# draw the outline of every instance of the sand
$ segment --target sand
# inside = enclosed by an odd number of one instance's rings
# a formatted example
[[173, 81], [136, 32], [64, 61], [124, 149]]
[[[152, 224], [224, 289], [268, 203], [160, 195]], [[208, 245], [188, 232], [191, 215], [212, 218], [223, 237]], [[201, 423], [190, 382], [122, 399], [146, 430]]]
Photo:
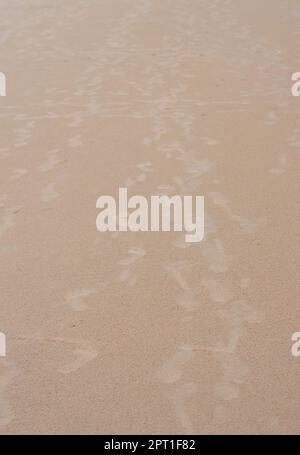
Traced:
[[[291, 95], [291, 74], [299, 70], [300, 10], [297, 0], [145, 0], [73, 1], [0, 0], [0, 69], [7, 77], [7, 96], [0, 99], [0, 331], [6, 334], [7, 355], [0, 358], [0, 434], [296, 434], [300, 427], [300, 359], [291, 355], [292, 334], [300, 329], [299, 296], [299, 187], [300, 99]], [[205, 195], [205, 239], [200, 243], [186, 244], [183, 232], [99, 233], [96, 228], [96, 198], [106, 194], [117, 197], [119, 187], [127, 187], [130, 194]]]

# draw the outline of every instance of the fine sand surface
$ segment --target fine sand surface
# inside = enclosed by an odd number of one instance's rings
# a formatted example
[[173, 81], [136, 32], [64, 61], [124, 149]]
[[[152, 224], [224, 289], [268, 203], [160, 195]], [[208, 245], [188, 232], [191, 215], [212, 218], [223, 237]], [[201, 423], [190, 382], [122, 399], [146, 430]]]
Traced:
[[[300, 358], [291, 356], [292, 334], [300, 330], [299, 273], [299, 189], [300, 99], [291, 96], [291, 74], [300, 70], [300, 8], [297, 0], [0, 0], [0, 70], [7, 76], [7, 96], [0, 99], [0, 331], [7, 335], [7, 356], [0, 358], [0, 433], [161, 434], [298, 433], [300, 428]], [[184, 241], [184, 233], [101, 233], [96, 231], [96, 198], [107, 193], [116, 197], [120, 186], [127, 186], [129, 194], [205, 195], [205, 240], [191, 245]]]

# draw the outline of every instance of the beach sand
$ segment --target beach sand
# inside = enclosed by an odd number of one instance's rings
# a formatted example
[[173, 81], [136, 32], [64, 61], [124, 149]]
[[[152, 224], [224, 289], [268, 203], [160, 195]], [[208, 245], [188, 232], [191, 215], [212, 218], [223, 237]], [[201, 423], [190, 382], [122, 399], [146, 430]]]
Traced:
[[[0, 331], [6, 334], [7, 356], [0, 358], [0, 434], [296, 434], [300, 427], [300, 359], [291, 355], [291, 335], [300, 329], [299, 296], [299, 187], [300, 99], [291, 95], [291, 74], [299, 70], [300, 10], [297, 0], [151, 0], [90, 0], [40, 1], [0, 0], [0, 70], [7, 75], [7, 97], [0, 97]], [[129, 194], [205, 195], [205, 240], [190, 245], [184, 241], [184, 233], [142, 232], [99, 233], [96, 229], [96, 198], [105, 194], [117, 197], [119, 187], [127, 187]]]

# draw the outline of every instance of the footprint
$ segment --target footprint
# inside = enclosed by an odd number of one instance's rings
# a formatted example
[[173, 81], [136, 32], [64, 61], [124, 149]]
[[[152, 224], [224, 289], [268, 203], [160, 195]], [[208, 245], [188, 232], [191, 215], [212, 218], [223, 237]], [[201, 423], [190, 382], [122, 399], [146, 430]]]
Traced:
[[192, 245], [192, 243], [190, 243], [186, 242], [185, 238], [185, 234], [181, 234], [171, 243], [177, 248], [183, 249], [190, 248]]
[[164, 154], [167, 159], [168, 159], [179, 156], [179, 155], [183, 154], [184, 151], [183, 148], [180, 143], [175, 141], [175, 142], [168, 143], [162, 144], [158, 146], [158, 150]]
[[277, 122], [277, 117], [276, 112], [272, 111], [268, 112], [268, 113], [267, 117], [264, 122], [264, 123], [269, 126], [272, 126], [276, 124]]
[[188, 289], [184, 291], [183, 292], [182, 290], [176, 298], [176, 303], [187, 310], [192, 311], [198, 309], [200, 304], [199, 298], [197, 298], [197, 291], [193, 291], [192, 289]]
[[148, 173], [148, 172], [152, 172], [153, 171], [153, 167], [152, 162], [148, 161], [144, 162], [143, 162], [137, 165], [137, 168], [143, 172]]
[[125, 270], [122, 270], [119, 276], [119, 281], [123, 283], [127, 283], [130, 286], [134, 286], [137, 282], [137, 278], [136, 276], [132, 276], [131, 272], [127, 269], [123, 269]]
[[146, 177], [146, 174], [144, 173], [142, 173], [138, 175], [136, 179], [137, 179], [138, 182], [142, 182], [145, 181]]
[[142, 248], [136, 247], [132, 247], [134, 248], [130, 248], [128, 254], [129, 252], [128, 258], [121, 260], [118, 263], [121, 265], [125, 265], [123, 266], [129, 265], [133, 263], [146, 255], [146, 251]]
[[70, 138], [68, 142], [68, 146], [72, 148], [80, 147], [82, 144], [82, 140], [81, 135], [77, 135], [77, 136]]
[[218, 192], [208, 192], [207, 195], [212, 201], [215, 205], [221, 206], [223, 208], [228, 210], [229, 208], [229, 199], [227, 198], [222, 194]]
[[124, 269], [120, 274], [119, 279], [121, 282], [125, 282], [129, 280], [130, 276], [130, 273], [128, 269]]
[[270, 173], [275, 174], [282, 174], [286, 172], [287, 168], [287, 157], [286, 153], [282, 153], [278, 158], [277, 162], [277, 166], [270, 169]]
[[21, 177], [27, 173], [29, 172], [27, 171], [29, 170], [25, 169], [18, 168], [14, 170], [12, 176], [11, 174], [11, 179], [17, 179]]
[[98, 356], [98, 352], [92, 349], [88, 348], [84, 349], [76, 349], [72, 352], [77, 358], [77, 359], [58, 369], [59, 372], [65, 374], [69, 374], [74, 372]]
[[200, 139], [206, 143], [208, 145], [213, 145], [211, 146], [219, 144], [219, 141], [213, 139], [205, 136], [198, 138]]
[[6, 194], [4, 194], [0, 196], [0, 208], [4, 207], [5, 205], [5, 201], [9, 200], [8, 199], [8, 195]]
[[142, 182], [146, 180], [146, 174], [150, 172], [152, 172], [152, 163], [149, 161], [138, 164], [136, 167], [141, 171], [142, 171], [138, 176], [134, 177], [129, 177], [126, 181], [124, 185], [124, 186], [128, 188], [133, 186], [138, 182]]
[[251, 235], [255, 234], [258, 228], [259, 223], [257, 221], [248, 219], [237, 215], [232, 215], [232, 219], [233, 219], [238, 222], [239, 225], [242, 231], [247, 235]]
[[15, 148], [18, 148], [26, 146], [28, 143], [27, 141], [22, 141], [18, 142], [15, 142], [14, 145]]
[[166, 195], [170, 196], [175, 193], [175, 187], [171, 185], [167, 184], [162, 184], [157, 186], [157, 190], [156, 195], [162, 196]]
[[[68, 374], [73, 372], [80, 368], [98, 356], [98, 352], [90, 346], [89, 341], [74, 339], [75, 338], [58, 337], [42, 336], [38, 334], [37, 335], [25, 336], [19, 336], [15, 339], [25, 341], [32, 340], [37, 341], [40, 343], [60, 343], [64, 347], [68, 346], [70, 347], [79, 346], [72, 351], [76, 359], [59, 368], [58, 371], [64, 374]], [[0, 383], [0, 398], [1, 396], [1, 381]]]
[[75, 311], [84, 311], [88, 309], [88, 304], [85, 302], [85, 298], [95, 293], [96, 289], [78, 289], [66, 295], [66, 303], [64, 303], [68, 305]]
[[71, 115], [71, 118], [74, 118], [66, 125], [71, 128], [76, 128], [80, 126], [80, 125], [83, 121], [83, 117], [81, 113], [75, 113]]
[[291, 134], [290, 138], [288, 139], [288, 143], [290, 147], [300, 147], [300, 137], [299, 132], [300, 130], [296, 129], [295, 128]]
[[0, 222], [0, 239], [2, 235], [11, 228], [15, 226], [16, 224], [14, 218], [14, 213], [6, 213]]
[[203, 243], [202, 252], [207, 261], [209, 265], [209, 270], [215, 273], [225, 273], [228, 269], [228, 263], [230, 258], [225, 252], [222, 241], [218, 239], [211, 240], [213, 241], [208, 240]]
[[222, 318], [228, 320], [229, 323], [237, 325], [243, 322], [254, 323], [259, 323], [264, 320], [264, 316], [263, 312], [256, 309], [251, 306], [242, 300], [236, 300], [227, 305], [226, 308], [219, 310], [218, 313]]
[[176, 261], [170, 264], [166, 264], [165, 263], [164, 268], [184, 291], [189, 291], [189, 287], [184, 277], [183, 278], [182, 270], [183, 270], [189, 266], [189, 262], [187, 261]]
[[223, 400], [229, 400], [238, 398], [240, 394], [240, 385], [246, 381], [249, 371], [247, 365], [234, 354], [216, 354], [215, 357], [217, 357], [221, 363], [222, 367], [222, 378], [215, 386], [215, 391], [218, 397]]
[[41, 196], [41, 201], [44, 202], [49, 202], [56, 199], [59, 195], [55, 189], [55, 182], [52, 182], [46, 187], [42, 189]]
[[238, 398], [240, 393], [240, 384], [244, 383], [248, 374], [248, 368], [244, 362], [240, 360], [236, 354], [239, 341], [245, 330], [243, 322], [254, 323], [261, 322], [264, 318], [264, 314], [261, 312], [255, 309], [242, 300], [238, 300], [228, 304], [224, 309], [218, 311], [218, 315], [227, 322], [230, 329], [229, 339], [226, 348], [223, 352], [215, 352], [214, 356], [221, 364], [223, 377], [215, 386], [215, 394], [222, 400], [229, 400]]
[[41, 164], [39, 168], [41, 170], [39, 171], [46, 172], [52, 170], [60, 161], [57, 156], [58, 152], [59, 154], [59, 149], [56, 149], [49, 151], [47, 155], [47, 159], [45, 163]]
[[190, 160], [186, 162], [186, 171], [187, 173], [192, 175], [193, 178], [197, 178], [207, 173], [212, 169], [213, 165], [213, 164], [210, 160], [206, 159], [198, 160], [194, 159]]
[[169, 383], [174, 383], [180, 380], [184, 371], [184, 365], [194, 356], [194, 352], [192, 347], [187, 345], [181, 345], [178, 349], [174, 356], [167, 360], [164, 364], [159, 370], [157, 375], [158, 379], [164, 383], [171, 384]]
[[215, 280], [213, 279], [209, 279], [207, 280], [203, 280], [203, 285], [207, 290], [211, 299], [212, 300], [219, 303], [225, 303], [229, 301], [233, 298], [233, 293]]
[[130, 177], [125, 181], [124, 186], [125, 188], [129, 188], [135, 185], [136, 181], [133, 177]]
[[7, 147], [0, 147], [0, 157], [7, 157], [9, 154], [9, 148]]

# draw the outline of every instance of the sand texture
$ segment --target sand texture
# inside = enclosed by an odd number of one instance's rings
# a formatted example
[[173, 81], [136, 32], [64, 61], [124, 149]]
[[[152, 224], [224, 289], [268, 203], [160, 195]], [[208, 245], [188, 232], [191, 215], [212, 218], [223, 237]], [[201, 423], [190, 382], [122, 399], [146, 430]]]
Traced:
[[[7, 356], [0, 358], [0, 434], [296, 434], [300, 428], [300, 358], [291, 356], [292, 334], [300, 329], [299, 274], [299, 191], [300, 99], [291, 95], [291, 73], [300, 70], [300, 8], [297, 0], [0, 0], [0, 70], [7, 75], [7, 96], [0, 98], [0, 331], [7, 335]], [[130, 194], [205, 195], [205, 239], [200, 243], [185, 243], [184, 232], [139, 232], [101, 233], [96, 230], [96, 198], [105, 194], [117, 197], [119, 187], [127, 187]]]

